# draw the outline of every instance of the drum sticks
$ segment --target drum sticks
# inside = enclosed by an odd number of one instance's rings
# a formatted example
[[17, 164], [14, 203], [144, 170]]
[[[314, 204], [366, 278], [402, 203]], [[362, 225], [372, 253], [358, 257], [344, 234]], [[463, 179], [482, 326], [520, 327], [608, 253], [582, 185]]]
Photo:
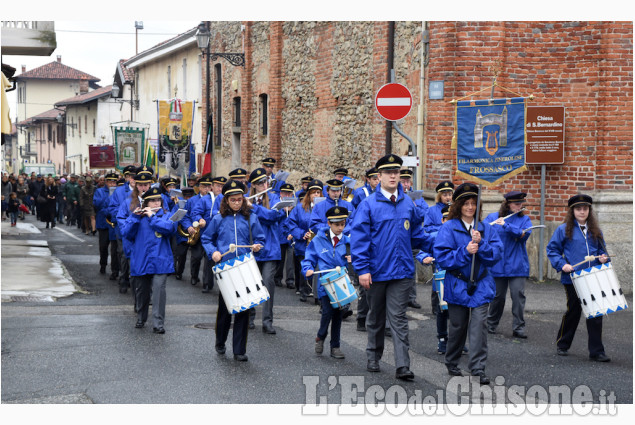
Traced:
[[227, 254], [230, 253], [235, 252], [237, 248], [248, 248], [253, 249], [253, 245], [240, 245], [230, 244], [229, 246], [229, 250], [221, 255], [221, 258]]
[[339, 273], [341, 271], [341, 267], [339, 266], [336, 267], [332, 269], [322, 270], [314, 272], [314, 274], [326, 273], [335, 271]]
[[592, 256], [585, 256], [585, 259], [582, 261], [572, 266], [575, 270], [576, 267], [581, 265], [585, 263], [586, 262], [595, 261], [593, 260], [598, 259], [602, 256], [596, 256], [590, 255]]

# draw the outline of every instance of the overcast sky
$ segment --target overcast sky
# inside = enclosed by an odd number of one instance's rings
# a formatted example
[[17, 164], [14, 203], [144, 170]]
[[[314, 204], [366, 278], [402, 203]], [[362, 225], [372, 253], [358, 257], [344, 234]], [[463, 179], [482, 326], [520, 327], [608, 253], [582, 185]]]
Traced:
[[[135, 55], [135, 21], [55, 21], [55, 27], [57, 47], [51, 56], [18, 56], [2, 55], [2, 62], [16, 68], [16, 75], [21, 74], [22, 65], [26, 65], [27, 71], [57, 60], [57, 55], [61, 56], [62, 63], [101, 79], [98, 84], [105, 86], [112, 83], [117, 63], [120, 59], [127, 59]], [[143, 21], [144, 30], [138, 30], [138, 47], [141, 52], [177, 35], [197, 26], [200, 21]], [[15, 119], [16, 101], [16, 91], [8, 92], [12, 119]]]

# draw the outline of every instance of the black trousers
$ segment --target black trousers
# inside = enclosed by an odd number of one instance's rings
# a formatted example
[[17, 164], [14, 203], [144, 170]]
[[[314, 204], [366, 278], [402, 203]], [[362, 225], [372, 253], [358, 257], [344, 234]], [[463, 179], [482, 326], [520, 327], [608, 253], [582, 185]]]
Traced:
[[[294, 266], [295, 284], [296, 290], [302, 294], [300, 295], [308, 296], [311, 291], [311, 287], [310, 287], [306, 277], [302, 273], [301, 262], [305, 257], [302, 255], [294, 254]], [[314, 293], [317, 297], [317, 288]]]
[[[567, 311], [563, 316], [560, 328], [557, 337], [557, 347], [561, 349], [568, 350], [572, 343], [581, 316], [582, 310], [581, 304], [574, 287], [572, 283], [563, 285], [565, 290], [567, 301]], [[602, 316], [585, 320], [588, 334], [588, 348], [590, 356], [597, 356], [605, 353], [602, 341]]]
[[190, 270], [192, 279], [199, 280], [199, 271], [204, 252], [202, 245], [199, 239], [195, 245], [191, 246]]
[[183, 274], [185, 267], [186, 259], [189, 246], [186, 241], [181, 243], [177, 243], [175, 247], [175, 273], [179, 275]]
[[228, 336], [231, 325], [232, 316], [234, 316], [233, 336], [232, 342], [233, 354], [238, 355], [242, 355], [246, 354], [246, 348], [248, 335], [249, 313], [253, 308], [233, 315], [231, 315], [228, 311], [221, 293], [219, 291], [219, 297], [216, 324], [216, 346], [224, 346]]
[[119, 262], [117, 252], [117, 241], [109, 241], [109, 229], [97, 229], [99, 234], [99, 244], [100, 262], [100, 266], [104, 267], [108, 264], [109, 248], [110, 246], [111, 269], [112, 274], [119, 274]]
[[202, 278], [204, 287], [209, 289], [213, 289], [214, 285], [214, 274], [212, 268], [215, 264], [213, 261], [208, 259], [204, 252], [203, 263], [203, 274]]

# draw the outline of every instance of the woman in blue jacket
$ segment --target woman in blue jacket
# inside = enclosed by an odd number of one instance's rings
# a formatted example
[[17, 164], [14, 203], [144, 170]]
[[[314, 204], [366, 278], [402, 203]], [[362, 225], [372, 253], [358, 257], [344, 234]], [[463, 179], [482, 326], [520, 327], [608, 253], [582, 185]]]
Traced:
[[[213, 217], [210, 224], [206, 226], [201, 236], [202, 245], [207, 257], [217, 263], [235, 258], [250, 251], [250, 248], [236, 248], [235, 252], [228, 252], [230, 244], [239, 245], [250, 245], [253, 252], [258, 253], [265, 244], [265, 237], [259, 221], [255, 214], [252, 214], [248, 202], [244, 197], [245, 185], [240, 182], [231, 180], [224, 185], [222, 190], [223, 196], [218, 214]], [[247, 361], [246, 349], [249, 320], [249, 310], [235, 314], [233, 332], [233, 347], [234, 359], [238, 361]], [[224, 354], [226, 350], [225, 344], [231, 324], [232, 316], [227, 309], [221, 292], [219, 292], [218, 308], [216, 323], [216, 339], [215, 348], [218, 354]], [[223, 258], [222, 253], [227, 253]]]
[[[491, 273], [494, 278], [496, 286], [496, 293], [494, 299], [490, 304], [487, 321], [488, 333], [494, 334], [504, 310], [505, 300], [508, 287], [512, 301], [512, 310], [513, 320], [512, 325], [513, 337], [524, 339], [527, 338], [524, 319], [525, 297], [524, 291], [526, 279], [529, 275], [529, 261], [526, 247], [526, 243], [531, 233], [529, 229], [532, 225], [531, 221], [522, 211], [522, 205], [525, 201], [527, 193], [516, 191], [511, 191], [505, 195], [499, 211], [489, 214], [484, 221], [496, 230], [503, 244], [503, 251], [502, 260], [494, 265], [491, 269]], [[510, 213], [515, 215], [505, 219]]]
[[[434, 246], [434, 256], [439, 268], [446, 270], [444, 299], [448, 304], [449, 330], [445, 361], [449, 375], [461, 377], [462, 373], [458, 366], [462, 350], [469, 333], [470, 346], [468, 366], [473, 376], [478, 376], [481, 384], [489, 384], [489, 379], [485, 373], [487, 354], [487, 339], [486, 320], [489, 303], [495, 296], [495, 284], [490, 272], [491, 267], [500, 260], [503, 247], [496, 231], [489, 225], [484, 225], [476, 215], [478, 187], [470, 183], [465, 183], [457, 187], [453, 195], [453, 200], [447, 222], [439, 229]], [[475, 262], [472, 276], [472, 261]]]
[[[350, 252], [347, 256], [347, 247], [350, 243], [350, 238], [343, 233], [349, 211], [344, 207], [332, 207], [325, 214], [328, 221], [328, 226], [322, 227], [307, 247], [305, 257], [302, 263], [302, 273], [310, 278], [318, 266], [319, 270], [326, 270], [338, 267], [346, 268], [347, 263], [351, 263]], [[315, 348], [316, 354], [322, 354], [324, 342], [328, 333], [328, 327], [331, 322], [331, 339], [330, 343], [331, 357], [338, 359], [344, 359], [345, 357], [340, 348], [340, 333], [344, 310], [339, 308], [335, 308], [331, 305], [330, 300], [324, 288], [316, 278], [317, 290], [317, 296], [321, 304], [321, 316], [320, 327], [317, 334]]]
[[131, 244], [130, 267], [130, 274], [135, 280], [137, 320], [135, 328], [142, 328], [147, 320], [151, 295], [152, 305], [153, 333], [165, 334], [164, 323], [166, 299], [166, 285], [167, 275], [174, 272], [170, 242], [170, 236], [176, 232], [176, 223], [170, 220], [168, 215], [164, 209], [160, 190], [156, 187], [146, 191], [141, 197], [143, 202], [140, 208], [136, 208], [123, 223], [121, 230], [122, 234]]
[[[569, 209], [564, 222], [556, 230], [546, 248], [547, 254], [552, 266], [556, 271], [561, 272], [561, 282], [565, 289], [567, 301], [567, 310], [563, 317], [557, 337], [557, 354], [561, 356], [567, 356], [579, 322], [582, 311], [580, 301], [573, 286], [570, 274], [575, 271], [606, 263], [608, 259], [602, 234], [592, 210], [592, 199], [589, 195], [579, 194], [570, 198], [568, 202]], [[592, 361], [607, 362], [611, 359], [606, 355], [602, 341], [602, 316], [586, 319], [589, 356]], [[585, 260], [587, 256], [600, 256], [592, 261], [588, 261], [574, 268], [573, 266]]]
[[308, 243], [311, 239], [312, 233], [309, 228], [310, 224], [312, 211], [314, 204], [314, 199], [322, 196], [323, 185], [320, 180], [314, 180], [309, 183], [307, 190], [308, 192], [304, 197], [300, 205], [296, 206], [290, 213], [288, 226], [294, 241], [294, 255], [295, 267], [296, 289], [298, 295], [300, 295], [300, 301], [305, 302], [311, 291], [310, 285], [311, 279], [304, 278], [305, 274], [301, 272], [301, 262], [305, 257], [305, 253]]
[[[279, 238], [279, 225], [286, 217], [286, 212], [282, 210], [276, 210], [270, 209], [280, 200], [276, 193], [269, 191], [252, 199], [251, 205], [252, 211], [258, 218], [263, 230], [267, 243], [264, 247], [255, 257], [262, 276], [263, 282], [270, 294], [270, 298], [262, 304], [262, 331], [267, 334], [276, 334], [273, 324], [273, 309], [275, 289], [275, 274], [278, 264], [281, 259], [281, 252]], [[256, 195], [268, 189], [268, 178], [264, 168], [258, 168], [250, 174], [249, 179], [251, 186], [251, 196]], [[255, 308], [250, 313], [250, 328], [254, 329]]]

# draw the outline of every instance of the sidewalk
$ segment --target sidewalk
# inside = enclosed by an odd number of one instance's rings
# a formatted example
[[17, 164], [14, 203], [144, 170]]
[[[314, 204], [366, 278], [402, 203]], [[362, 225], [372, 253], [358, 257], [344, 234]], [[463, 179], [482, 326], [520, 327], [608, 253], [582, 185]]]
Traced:
[[46, 240], [29, 238], [38, 238], [42, 233], [36, 226], [28, 222], [34, 219], [29, 215], [26, 221], [18, 221], [16, 228], [11, 226], [9, 220], [1, 222], [1, 276], [0, 285], [2, 302], [19, 301], [54, 301], [58, 298], [70, 296], [79, 290], [76, 286], [60, 260], [52, 255]]

